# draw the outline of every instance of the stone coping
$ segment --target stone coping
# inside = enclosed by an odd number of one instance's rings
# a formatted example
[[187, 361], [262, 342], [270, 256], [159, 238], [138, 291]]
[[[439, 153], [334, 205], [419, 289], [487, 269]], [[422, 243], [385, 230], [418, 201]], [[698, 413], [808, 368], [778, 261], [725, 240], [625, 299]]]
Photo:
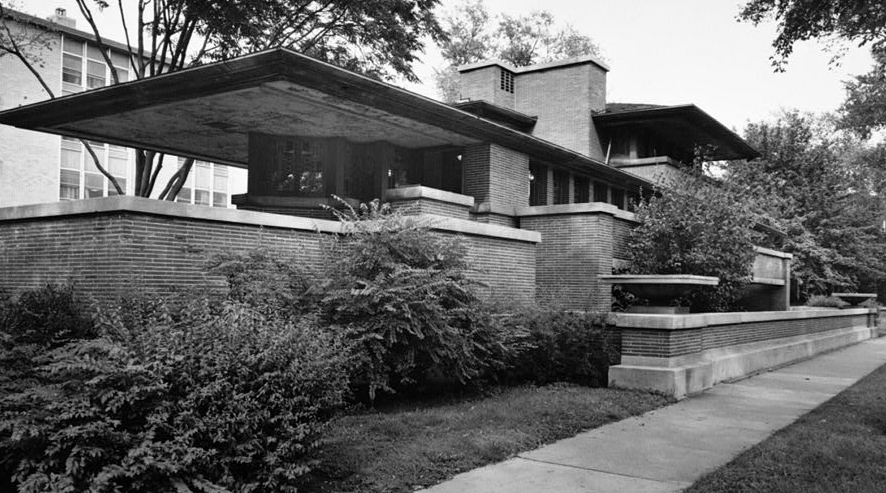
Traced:
[[683, 274], [661, 275], [644, 275], [622, 274], [620, 275], [600, 275], [597, 277], [601, 280], [610, 282], [614, 284], [640, 284], [663, 285], [701, 285], [714, 286], [719, 284], [719, 278], [710, 276], [689, 275]]
[[872, 314], [876, 314], [876, 309], [862, 308], [852, 309], [822, 309], [794, 311], [729, 312], [723, 313], [710, 313], [671, 315], [624, 313], [609, 313], [609, 322], [619, 328], [651, 329], [658, 330], [679, 330], [701, 328], [718, 325], [727, 325], [748, 323], [835, 317], [847, 317]]
[[464, 64], [457, 67], [458, 72], [466, 72], [490, 66], [498, 66], [516, 74], [538, 71], [578, 64], [588, 63], [592, 63], [607, 71], [610, 70], [609, 66], [594, 55], [585, 55], [583, 56], [573, 57], [554, 61], [541, 63], [522, 67], [516, 67], [509, 63], [498, 59], [489, 59], [468, 64]]
[[581, 203], [535, 206], [517, 208], [515, 211], [516, 216], [521, 217], [526, 217], [556, 215], [589, 214], [608, 214], [623, 220], [639, 223], [634, 213], [619, 209], [613, 205], [601, 202], [592, 202], [590, 203]]
[[754, 246], [755, 253], [786, 259], [793, 259], [793, 254], [762, 247]]
[[622, 168], [638, 166], [642, 166], [666, 164], [679, 169], [682, 164], [668, 156], [653, 156], [655, 157], [639, 158], [634, 159], [628, 158], [611, 158], [610, 163], [615, 166]]
[[475, 202], [473, 197], [419, 185], [412, 185], [404, 187], [389, 189], [385, 191], [384, 201], [399, 201], [404, 200], [427, 199], [469, 207], [473, 207]]
[[243, 194], [236, 194], [231, 196], [231, 202], [236, 205], [252, 205], [274, 207], [285, 207], [312, 208], [321, 209], [323, 206], [338, 207], [342, 205], [342, 201], [353, 207], [359, 207], [360, 202], [356, 199], [347, 197], [340, 197], [341, 201], [335, 199], [331, 197], [267, 195]]
[[[110, 197], [0, 208], [0, 222], [51, 218], [65, 216], [130, 212], [190, 219], [329, 233], [343, 233], [342, 222], [252, 211], [192, 205], [131, 196]], [[541, 242], [541, 234], [537, 232], [430, 214], [409, 216], [428, 221], [428, 226], [433, 230], [533, 243]]]
[[751, 284], [767, 285], [774, 286], [785, 286], [786, 282], [784, 279], [763, 277], [754, 276], [751, 281]]

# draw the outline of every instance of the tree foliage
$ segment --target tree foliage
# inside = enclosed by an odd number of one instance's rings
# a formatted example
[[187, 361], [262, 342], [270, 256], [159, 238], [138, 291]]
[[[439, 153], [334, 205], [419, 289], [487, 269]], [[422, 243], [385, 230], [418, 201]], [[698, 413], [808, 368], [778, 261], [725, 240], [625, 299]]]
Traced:
[[776, 67], [783, 67], [793, 50], [795, 42], [815, 39], [840, 38], [863, 45], [869, 45], [874, 49], [886, 49], [886, 4], [879, 0], [750, 0], [742, 9], [738, 18], [756, 24], [772, 18], [778, 21], [777, 35], [773, 43], [776, 52], [773, 61]]
[[884, 235], [881, 226], [886, 210], [883, 194], [885, 161], [882, 145], [870, 147], [851, 135], [837, 130], [834, 116], [817, 116], [787, 110], [774, 121], [748, 124], [744, 138], [762, 154], [760, 159], [748, 162], [732, 162], [727, 167], [727, 179], [747, 196], [754, 197], [757, 209], [767, 217], [768, 222], [785, 233], [773, 247], [793, 253], [792, 271], [802, 299], [814, 294], [829, 295], [832, 291], [862, 289], [876, 291], [886, 272]]
[[636, 209], [637, 218], [640, 223], [630, 234], [628, 248], [631, 272], [637, 274], [686, 274], [719, 277], [719, 285], [715, 288], [705, 288], [694, 293], [689, 301], [693, 311], [733, 311], [745, 285], [750, 279], [754, 255], [754, 215], [751, 205], [726, 184], [716, 184], [701, 174], [689, 175], [677, 186], [669, 186], [660, 190], [658, 194], [642, 198]]
[[467, 0], [455, 7], [454, 11], [442, 19], [442, 24], [446, 37], [439, 42], [447, 66], [435, 71], [435, 80], [438, 90], [445, 101], [453, 102], [459, 98], [457, 66], [493, 58], [502, 60], [517, 67], [577, 56], [588, 55], [601, 56], [599, 47], [587, 36], [582, 34], [569, 24], [559, 29], [552, 14], [547, 11], [536, 11], [520, 16], [501, 14], [492, 19], [482, 0]]
[[778, 32], [773, 44], [775, 51], [772, 62], [778, 70], [783, 70], [796, 42], [817, 39], [833, 42], [840, 40], [854, 42], [861, 46], [870, 46], [875, 65], [869, 73], [858, 76], [846, 83], [847, 97], [841, 109], [842, 120], [841, 126], [852, 130], [866, 139], [873, 130], [886, 127], [886, 3], [879, 0], [750, 0], [742, 9], [738, 18], [756, 24], [774, 17], [778, 22]]
[[841, 126], [851, 130], [864, 138], [868, 138], [874, 130], [886, 128], [886, 47], [872, 52], [875, 63], [870, 72], [857, 76], [852, 80], [846, 82], [846, 98], [840, 110], [842, 118]]

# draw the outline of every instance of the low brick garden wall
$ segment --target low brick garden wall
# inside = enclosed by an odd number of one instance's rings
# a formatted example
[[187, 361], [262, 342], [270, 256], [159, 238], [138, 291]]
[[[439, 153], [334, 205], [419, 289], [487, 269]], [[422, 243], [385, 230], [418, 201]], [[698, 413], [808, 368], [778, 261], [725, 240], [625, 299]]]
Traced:
[[610, 314], [610, 321], [621, 333], [621, 364], [610, 368], [609, 382], [612, 386], [653, 390], [679, 397], [702, 391], [721, 381], [745, 376], [755, 372], [789, 363], [875, 336], [878, 323], [878, 309], [857, 308], [853, 309], [822, 309], [795, 311], [720, 313], [677, 315], [658, 315], [626, 313]]
[[[51, 283], [74, 283], [80, 293], [100, 301], [112, 299], [127, 291], [162, 293], [189, 287], [223, 287], [222, 277], [208, 275], [204, 269], [205, 261], [220, 252], [242, 252], [261, 247], [299, 262], [321, 262], [323, 258], [321, 237], [342, 231], [339, 222], [257, 212], [194, 206], [127, 196], [6, 208], [0, 209], [0, 289], [13, 293]], [[519, 302], [532, 300], [535, 292], [535, 248], [540, 239], [539, 233], [425, 214], [433, 231], [462, 236], [468, 247], [468, 259], [474, 269], [474, 277], [485, 284], [484, 293], [490, 298]]]

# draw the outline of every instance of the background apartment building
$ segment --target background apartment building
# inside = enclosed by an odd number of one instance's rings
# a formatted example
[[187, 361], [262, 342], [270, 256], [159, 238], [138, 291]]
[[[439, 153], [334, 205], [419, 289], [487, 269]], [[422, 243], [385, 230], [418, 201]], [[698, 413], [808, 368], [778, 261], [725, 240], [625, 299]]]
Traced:
[[[0, 207], [100, 197], [115, 195], [116, 190], [95, 166], [91, 157], [78, 139], [18, 129], [0, 124]], [[92, 35], [76, 29], [75, 21], [59, 8], [54, 15], [45, 19], [10, 11], [6, 21], [14, 32], [21, 32], [32, 38], [36, 33], [42, 33], [42, 42], [33, 45], [30, 50], [41, 59], [35, 67], [57, 97], [103, 87], [113, 83], [110, 69]], [[246, 170], [199, 161], [194, 164], [187, 183], [176, 198], [178, 202], [217, 207], [231, 207], [231, 194], [246, 192]], [[33, 103], [49, 98], [37, 80], [21, 61], [12, 56], [0, 57], [0, 110]], [[126, 194], [132, 194], [134, 186], [135, 158], [132, 149], [91, 141], [91, 146], [107, 171], [114, 176]], [[134, 78], [125, 45], [105, 39], [104, 44], [121, 83]], [[158, 176], [154, 196], [177, 170], [183, 157], [165, 156], [162, 169]]]

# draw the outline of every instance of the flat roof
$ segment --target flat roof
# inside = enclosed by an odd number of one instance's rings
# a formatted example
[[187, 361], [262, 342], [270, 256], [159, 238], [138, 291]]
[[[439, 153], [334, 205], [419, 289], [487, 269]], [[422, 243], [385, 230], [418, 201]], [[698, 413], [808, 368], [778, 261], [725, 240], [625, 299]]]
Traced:
[[489, 142], [522, 152], [536, 158], [622, 184], [651, 187], [651, 182], [579, 153], [434, 100], [283, 48], [278, 48], [237, 58], [61, 97], [0, 112], [0, 124], [198, 158], [245, 168], [247, 164], [249, 132], [291, 135], [342, 137], [357, 142], [383, 140], [409, 148]]
[[573, 65], [591, 63], [608, 72], [610, 69], [608, 65], [594, 55], [585, 55], [581, 56], [539, 63], [527, 66], [517, 67], [505, 61], [498, 59], [490, 59], [460, 66], [456, 69], [462, 73], [492, 66], [498, 66], [516, 74], [519, 74], [565, 67]]
[[676, 141], [682, 141], [688, 145], [693, 144], [710, 145], [715, 148], [715, 154], [709, 157], [714, 160], [745, 159], [753, 159], [760, 156], [759, 152], [734, 132], [693, 104], [667, 106], [627, 103], [608, 103], [606, 112], [594, 114], [593, 120], [599, 128], [606, 129], [621, 126], [644, 126], [657, 133], [665, 135]]

